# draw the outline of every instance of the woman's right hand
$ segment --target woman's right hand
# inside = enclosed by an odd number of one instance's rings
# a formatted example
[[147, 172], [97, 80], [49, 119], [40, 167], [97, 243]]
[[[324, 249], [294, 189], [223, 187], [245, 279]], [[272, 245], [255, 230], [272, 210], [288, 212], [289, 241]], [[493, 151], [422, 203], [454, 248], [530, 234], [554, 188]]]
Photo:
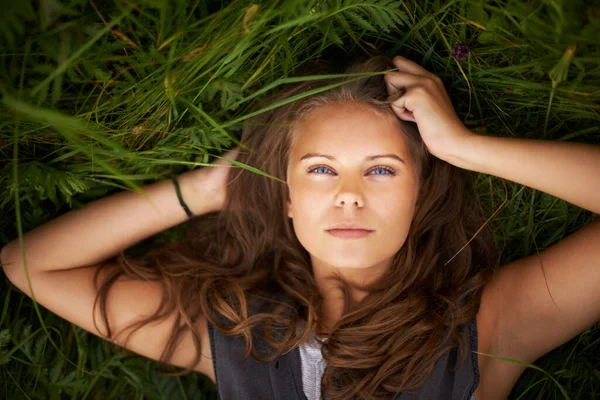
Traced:
[[[188, 181], [182, 185], [188, 185], [193, 193], [186, 195], [182, 186], [182, 195], [184, 200], [191, 210], [194, 215], [199, 215], [210, 212], [220, 211], [224, 208], [226, 200], [228, 177], [233, 164], [220, 158], [212, 163], [210, 167], [204, 167], [192, 170], [181, 175], [181, 179]], [[220, 157], [235, 160], [236, 160], [239, 153], [239, 146]]]

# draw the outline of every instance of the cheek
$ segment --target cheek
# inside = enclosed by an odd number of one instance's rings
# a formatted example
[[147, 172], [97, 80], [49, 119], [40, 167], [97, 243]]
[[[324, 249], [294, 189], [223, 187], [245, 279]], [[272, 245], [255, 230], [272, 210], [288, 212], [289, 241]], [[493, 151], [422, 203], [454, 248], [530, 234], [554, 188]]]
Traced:
[[322, 190], [319, 189], [320, 185], [316, 184], [306, 179], [299, 179], [294, 182], [293, 193], [293, 201], [300, 203], [305, 203], [313, 201], [318, 198], [322, 196]]
[[309, 220], [314, 219], [318, 213], [318, 210], [324, 206], [325, 202], [324, 196], [319, 194], [313, 189], [307, 187], [296, 193], [293, 202], [293, 210], [296, 217], [300, 217]]
[[414, 215], [414, 197], [409, 190], [405, 190], [400, 193], [396, 193], [392, 195], [379, 197], [372, 211], [377, 214], [381, 229], [384, 236], [396, 245], [403, 243], [410, 229]]
[[411, 190], [408, 188], [404, 188], [397, 191], [386, 193], [381, 193], [373, 198], [373, 201], [376, 206], [375, 208], [376, 212], [386, 215], [391, 218], [397, 219], [399, 218], [404, 219], [410, 214], [411, 214], [414, 207], [414, 197]]
[[310, 252], [313, 252], [320, 247], [319, 236], [317, 230], [321, 227], [322, 221], [321, 214], [318, 209], [314, 206], [314, 201], [304, 196], [298, 196], [293, 198], [292, 216], [291, 220], [295, 234], [298, 240], [305, 249]]
[[293, 189], [289, 191], [291, 205], [288, 206], [288, 217], [291, 209], [292, 218], [296, 219], [309, 218], [314, 215], [316, 210], [323, 202], [323, 196], [321, 195], [315, 190], [314, 185], [307, 184], [306, 182], [295, 182]]

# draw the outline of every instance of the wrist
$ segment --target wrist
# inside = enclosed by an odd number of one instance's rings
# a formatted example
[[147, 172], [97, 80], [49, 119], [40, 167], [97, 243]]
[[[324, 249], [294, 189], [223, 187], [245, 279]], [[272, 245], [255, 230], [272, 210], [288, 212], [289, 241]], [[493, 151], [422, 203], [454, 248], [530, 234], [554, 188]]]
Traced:
[[183, 200], [190, 210], [193, 215], [196, 216], [216, 211], [218, 207], [205, 180], [206, 172], [204, 169], [195, 169], [181, 174], [177, 178], [180, 188], [181, 195]]
[[470, 158], [469, 156], [475, 149], [477, 140], [481, 135], [476, 134], [466, 128], [462, 129], [461, 130], [460, 134], [455, 136], [451, 145], [445, 146], [444, 154], [439, 158], [457, 167], [465, 169], [471, 169], [469, 162]]

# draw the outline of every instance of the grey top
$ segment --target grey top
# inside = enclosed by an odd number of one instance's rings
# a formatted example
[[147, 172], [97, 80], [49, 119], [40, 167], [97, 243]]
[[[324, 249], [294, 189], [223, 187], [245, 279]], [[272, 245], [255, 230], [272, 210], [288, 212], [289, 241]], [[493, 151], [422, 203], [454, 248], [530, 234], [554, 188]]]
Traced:
[[[245, 400], [249, 399], [272, 400], [313, 400], [314, 392], [309, 399], [304, 390], [309, 385], [302, 382], [320, 382], [320, 377], [315, 376], [308, 379], [303, 374], [301, 350], [295, 348], [272, 362], [261, 362], [251, 355], [244, 360], [245, 341], [242, 336], [224, 336], [208, 320], [208, 329], [215, 373], [218, 400]], [[477, 355], [478, 343], [476, 319], [466, 326], [470, 355], [457, 371], [451, 372], [458, 360], [458, 348], [454, 348], [446, 353], [436, 362], [432, 374], [423, 386], [415, 391], [398, 393], [393, 400], [473, 400], [474, 392], [480, 381]], [[265, 355], [273, 351], [264, 341], [260, 333], [262, 326], [254, 328], [252, 335], [257, 351]], [[227, 324], [229, 320], [221, 319]]]
[[[321, 344], [312, 335], [310, 340], [300, 345], [299, 350], [301, 361], [301, 366], [303, 390], [308, 400], [321, 400], [321, 384], [322, 376], [326, 367], [326, 363], [323, 358], [321, 350]], [[305, 323], [297, 325], [299, 331]], [[326, 338], [319, 338], [322, 340], [326, 341]]]

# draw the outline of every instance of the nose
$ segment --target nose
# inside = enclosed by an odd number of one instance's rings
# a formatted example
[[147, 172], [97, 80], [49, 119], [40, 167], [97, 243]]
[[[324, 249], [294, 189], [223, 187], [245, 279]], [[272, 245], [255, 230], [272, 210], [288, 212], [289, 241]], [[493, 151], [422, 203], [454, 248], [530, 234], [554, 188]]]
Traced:
[[362, 194], [356, 186], [348, 185], [344, 185], [341, 189], [338, 194], [336, 200], [336, 206], [346, 208], [349, 204], [351, 207], [355, 205], [361, 208], [364, 206], [364, 199]]

